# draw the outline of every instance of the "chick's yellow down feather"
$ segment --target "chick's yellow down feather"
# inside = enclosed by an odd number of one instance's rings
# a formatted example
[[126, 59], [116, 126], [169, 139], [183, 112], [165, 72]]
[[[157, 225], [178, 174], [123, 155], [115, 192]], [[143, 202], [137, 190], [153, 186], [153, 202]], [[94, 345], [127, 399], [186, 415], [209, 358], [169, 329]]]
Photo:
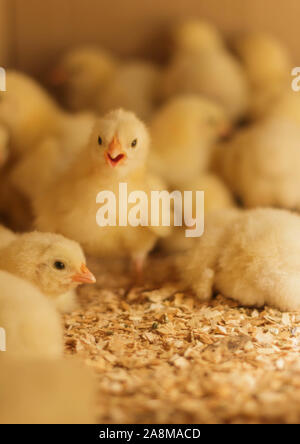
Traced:
[[186, 267], [182, 262], [180, 272], [184, 283], [192, 288], [201, 299], [209, 299], [215, 290], [226, 296], [234, 299], [244, 305], [253, 306], [261, 306], [267, 304], [284, 311], [300, 310], [300, 279], [299, 275], [300, 257], [300, 217], [288, 211], [266, 208], [233, 212], [229, 210], [214, 214], [208, 221], [205, 233], [185, 259]]
[[[64, 312], [71, 311], [76, 308], [75, 289], [81, 283], [94, 283], [95, 279], [86, 266], [86, 260], [83, 252], [80, 246], [75, 242], [56, 234], [35, 232], [22, 234], [17, 236], [12, 233], [7, 232], [4, 228], [0, 228], [0, 270], [4, 270], [18, 276], [36, 286], [45, 295], [52, 301], [59, 310]], [[1, 243], [2, 236], [5, 240]], [[11, 239], [10, 243], [7, 238]]]
[[[159, 227], [143, 226], [134, 227], [130, 225], [120, 227], [118, 219], [119, 183], [126, 183], [128, 188], [128, 194], [132, 191], [144, 191], [150, 198], [151, 184], [148, 180], [145, 164], [149, 147], [149, 134], [144, 124], [132, 113], [120, 109], [112, 112], [97, 121], [88, 144], [79, 157], [78, 161], [74, 163], [64, 175], [40, 198], [35, 201], [36, 219], [37, 226], [40, 230], [58, 232], [78, 241], [88, 253], [98, 255], [129, 256], [140, 262], [153, 247], [158, 235], [165, 235], [165, 229], [160, 233]], [[102, 191], [111, 191], [115, 194], [117, 203], [116, 226], [99, 226], [96, 222], [96, 216], [100, 206], [96, 201], [97, 194]]]
[[63, 335], [61, 321], [58, 314], [50, 301], [34, 286], [18, 277], [4, 271], [0, 271], [0, 326], [5, 330], [6, 336], [6, 348], [9, 353], [20, 357], [24, 356], [28, 357], [55, 358], [63, 354]]
[[249, 113], [251, 117], [258, 118], [262, 116], [273, 107], [274, 102], [279, 98], [283, 91], [289, 87], [290, 79], [291, 61], [287, 49], [274, 36], [261, 32], [253, 32], [238, 37], [234, 43], [234, 47], [245, 69], [247, 77], [249, 81], [251, 94], [250, 95]]
[[140, 119], [148, 120], [153, 113], [158, 97], [158, 92], [161, 75], [160, 69], [153, 63], [137, 60], [122, 64], [115, 70], [114, 74], [108, 82], [105, 89], [99, 96], [98, 105], [96, 109], [101, 114], [106, 113], [113, 109], [122, 108], [127, 109], [135, 113]]
[[198, 178], [199, 174], [205, 172], [209, 166], [213, 151], [213, 146], [216, 140], [227, 131], [229, 130], [229, 122], [221, 106], [209, 100], [196, 95], [182, 95], [171, 99], [156, 112], [152, 120], [150, 127], [152, 142], [150, 154], [150, 163], [151, 169], [159, 175], [168, 183], [169, 187], [177, 188], [185, 183], [188, 177], [191, 180]]
[[240, 198], [246, 207], [267, 206], [275, 206], [289, 209], [300, 208], [300, 184], [299, 179], [300, 157], [300, 130], [299, 125], [286, 119], [270, 118], [241, 131], [230, 141], [218, 149], [216, 157], [216, 169], [220, 173], [236, 195]]
[[201, 45], [189, 45], [189, 49], [185, 51], [185, 44], [181, 45], [179, 43], [179, 48], [174, 52], [173, 56], [162, 77], [162, 84], [161, 89], [163, 98], [168, 98], [175, 94], [188, 93], [201, 94], [213, 100], [215, 100], [223, 106], [232, 120], [236, 120], [243, 116], [247, 111], [249, 96], [249, 87], [244, 70], [238, 59], [233, 56], [226, 48], [216, 44], [204, 44], [202, 50]]
[[98, 102], [99, 98], [106, 88], [108, 82], [114, 74], [119, 64], [115, 57], [102, 49], [88, 46], [83, 46], [71, 50], [62, 56], [59, 62], [49, 74], [48, 81], [53, 88], [57, 90], [59, 96], [67, 108], [73, 111], [89, 110], [89, 111], [98, 109]]
[[22, 359], [9, 356], [4, 352], [0, 357], [0, 377], [1, 381], [0, 390], [0, 424], [88, 424], [95, 423], [95, 397], [96, 390], [94, 378], [89, 369], [82, 364], [74, 360], [67, 360], [59, 359], [55, 360], [29, 359]]

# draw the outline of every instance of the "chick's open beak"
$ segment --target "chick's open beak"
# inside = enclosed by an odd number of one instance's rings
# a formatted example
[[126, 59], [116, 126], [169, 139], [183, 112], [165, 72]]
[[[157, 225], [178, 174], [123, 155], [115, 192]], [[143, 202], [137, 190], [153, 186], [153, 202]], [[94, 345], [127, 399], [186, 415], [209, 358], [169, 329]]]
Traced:
[[75, 282], [83, 284], [83, 283], [87, 283], [91, 284], [96, 282], [96, 278], [95, 277], [89, 270], [85, 264], [82, 264], [80, 269], [80, 273], [76, 273], [76, 274], [72, 276], [72, 281]]
[[114, 137], [104, 155], [105, 155], [105, 159], [108, 165], [112, 167], [115, 167], [120, 164], [126, 159], [126, 155], [124, 151], [123, 152], [121, 144], [120, 142], [116, 136], [114, 136]]

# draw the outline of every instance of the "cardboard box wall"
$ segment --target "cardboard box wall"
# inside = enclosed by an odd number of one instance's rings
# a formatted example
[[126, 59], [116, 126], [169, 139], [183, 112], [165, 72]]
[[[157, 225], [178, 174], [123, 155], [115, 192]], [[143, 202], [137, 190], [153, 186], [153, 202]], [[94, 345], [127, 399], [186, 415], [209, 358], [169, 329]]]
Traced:
[[37, 73], [63, 50], [81, 43], [97, 43], [116, 51], [122, 55], [154, 54], [159, 52], [161, 44], [160, 37], [174, 21], [184, 17], [201, 16], [214, 21], [228, 36], [247, 29], [263, 29], [273, 33], [287, 43], [294, 57], [295, 63], [300, 62], [300, 0], [294, 0], [0, 0], [0, 66], [15, 66], [30, 72]]

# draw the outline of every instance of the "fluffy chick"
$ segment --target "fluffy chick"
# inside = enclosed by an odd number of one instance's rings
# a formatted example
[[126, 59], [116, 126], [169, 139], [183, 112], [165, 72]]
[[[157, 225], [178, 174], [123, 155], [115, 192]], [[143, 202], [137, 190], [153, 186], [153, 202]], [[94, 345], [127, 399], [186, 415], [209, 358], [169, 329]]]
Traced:
[[150, 126], [150, 130], [152, 139], [152, 145], [150, 155], [150, 161], [151, 169], [161, 176], [168, 183], [169, 187], [174, 188], [185, 184], [188, 177], [191, 180], [198, 178], [200, 173], [205, 172], [209, 166], [213, 151], [213, 146], [217, 139], [228, 132], [230, 128], [229, 122], [222, 108], [214, 102], [196, 95], [181, 95], [170, 100], [155, 114]]
[[[193, 191], [193, 208], [195, 209], [196, 204], [195, 199], [195, 195], [196, 191], [204, 191], [204, 217], [210, 216], [211, 213], [224, 209], [233, 208], [235, 204], [234, 200], [229, 190], [219, 177], [212, 173], [206, 173], [193, 180], [187, 180], [183, 187], [178, 189], [183, 193], [186, 191]], [[185, 231], [187, 227], [183, 226], [184, 227], [174, 227], [171, 235], [160, 241], [160, 245], [163, 250], [168, 253], [173, 253], [185, 251], [193, 246], [196, 238], [191, 238], [185, 237]], [[192, 217], [196, 217], [194, 213]]]
[[36, 287], [25, 281], [4, 271], [0, 271], [0, 326], [5, 329], [6, 335], [6, 348], [9, 353], [20, 357], [25, 356], [29, 357], [56, 358], [63, 354], [63, 332], [60, 318], [53, 305]]
[[267, 304], [284, 311], [300, 310], [300, 280], [299, 276], [300, 258], [300, 217], [288, 211], [266, 208], [250, 210], [243, 212], [222, 211], [218, 215], [214, 214], [207, 224], [206, 232], [185, 260], [186, 265], [180, 271], [183, 281], [193, 289], [200, 299], [205, 300], [211, 298], [214, 290], [221, 292], [224, 296], [232, 298], [247, 306], [261, 306]]
[[234, 47], [237, 54], [241, 60], [245, 69], [249, 82], [251, 91], [250, 98], [249, 113], [252, 118], [258, 118], [264, 115], [267, 111], [271, 109], [274, 103], [284, 90], [289, 86], [291, 62], [287, 49], [277, 39], [272, 36], [262, 32], [252, 32], [243, 36], [239, 36], [234, 43]]
[[0, 392], [0, 424], [88, 424], [95, 423], [95, 401], [94, 397], [96, 392], [94, 377], [90, 370], [82, 364], [74, 360], [67, 360], [59, 359], [55, 360], [23, 359], [13, 358], [4, 353], [0, 358], [0, 377], [1, 381]]
[[32, 232], [19, 235], [9, 243], [2, 247], [0, 242], [0, 269], [14, 274], [38, 287], [41, 292], [52, 300], [57, 308], [64, 313], [76, 309], [75, 289], [79, 284], [95, 282], [95, 278], [86, 266], [86, 260], [83, 252], [80, 246], [74, 241], [67, 239], [60, 235], [49, 233]]
[[219, 148], [216, 158], [216, 168], [233, 191], [241, 200], [246, 207], [267, 206], [272, 206], [290, 209], [300, 209], [300, 184], [299, 179], [300, 157], [300, 127], [294, 122], [282, 119], [271, 118], [265, 120], [237, 133], [233, 139]]
[[98, 107], [98, 102], [99, 98], [106, 88], [107, 83], [114, 74], [118, 65], [116, 59], [110, 54], [99, 48], [87, 47], [79, 47], [64, 54], [58, 64], [49, 75], [49, 83], [54, 87], [58, 89], [59, 94], [67, 108], [74, 111], [87, 110], [96, 110]]
[[[193, 51], [193, 45], [188, 45], [189, 49], [185, 51], [185, 44], [179, 45], [174, 54], [162, 77], [162, 84], [161, 89], [163, 99], [168, 98], [174, 94], [187, 93], [192, 93], [201, 94], [220, 103], [225, 109], [232, 120], [236, 120], [243, 116], [247, 111], [249, 95], [249, 87], [245, 73], [241, 64], [226, 48], [221, 45], [215, 44], [203, 44], [203, 50], [200, 43], [198, 43]], [[201, 34], [201, 28], [198, 33]]]
[[127, 109], [135, 113], [140, 119], [148, 120], [152, 114], [158, 98], [158, 92], [161, 73], [160, 69], [153, 63], [141, 61], [136, 61], [128, 62], [120, 66], [116, 69], [114, 74], [107, 83], [106, 88], [100, 93], [97, 109], [101, 114], [106, 113], [113, 109], [122, 108]]
[[[166, 231], [163, 227], [139, 226], [119, 226], [118, 217], [119, 183], [126, 182], [128, 189], [128, 195], [131, 191], [140, 190], [150, 194], [151, 186], [147, 174], [145, 164], [149, 147], [149, 135], [145, 126], [133, 113], [120, 109], [111, 112], [98, 120], [94, 128], [89, 142], [76, 161], [64, 175], [42, 196], [35, 201], [35, 208], [37, 217], [36, 224], [40, 230], [58, 232], [78, 241], [88, 253], [96, 255], [129, 256], [133, 259], [137, 268], [141, 268], [145, 258], [154, 245], [158, 236], [166, 235]], [[96, 202], [96, 197], [100, 191], [113, 191], [117, 201], [116, 218], [117, 226], [111, 226], [99, 227], [96, 222], [96, 214], [100, 207]]]

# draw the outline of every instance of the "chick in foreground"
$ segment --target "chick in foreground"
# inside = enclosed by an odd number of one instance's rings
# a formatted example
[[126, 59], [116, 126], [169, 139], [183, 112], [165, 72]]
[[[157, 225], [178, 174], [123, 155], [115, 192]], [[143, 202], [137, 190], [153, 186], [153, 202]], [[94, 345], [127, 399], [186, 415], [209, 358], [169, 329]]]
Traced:
[[57, 358], [63, 354], [63, 332], [60, 318], [51, 301], [42, 294], [36, 287], [20, 278], [4, 271], [0, 271], [0, 326], [6, 331], [6, 350], [11, 354], [21, 357]]
[[243, 305], [260, 307], [267, 304], [283, 311], [292, 311], [300, 309], [300, 279], [299, 275], [300, 259], [300, 217], [288, 211], [265, 208], [244, 211], [232, 210], [223, 211], [213, 215], [207, 222], [206, 232], [184, 260], [179, 269], [183, 282], [192, 289], [201, 300], [209, 300], [215, 291], [219, 292], [225, 296], [236, 300]]
[[[203, 25], [202, 21], [197, 24], [192, 22], [193, 34], [197, 40], [197, 44], [187, 43], [186, 35], [182, 35], [184, 40], [182, 43], [178, 42], [182, 34], [178, 32], [177, 45], [173, 56], [162, 77], [162, 97], [165, 99], [176, 94], [200, 94], [218, 102], [226, 111], [229, 117], [233, 120], [237, 120], [245, 115], [248, 106], [249, 94], [249, 87], [245, 73], [242, 66], [239, 62], [223, 45], [219, 44], [219, 39], [217, 30], [215, 30], [215, 39], [212, 35], [212, 27], [210, 27], [209, 39], [206, 32], [202, 32]], [[197, 25], [199, 29], [198, 33], [194, 32]], [[201, 36], [203, 36], [203, 42], [201, 42]], [[190, 35], [189, 39], [194, 39]]]
[[[204, 191], [204, 218], [211, 215], [211, 213], [219, 211], [219, 210], [233, 208], [235, 205], [234, 200], [228, 188], [218, 176], [212, 173], [206, 173], [193, 180], [187, 180], [183, 187], [178, 189], [183, 193], [186, 191], [193, 191], [193, 208], [195, 211], [196, 205], [196, 201], [195, 196], [197, 191]], [[160, 240], [160, 246], [162, 250], [168, 253], [173, 253], [185, 251], [189, 249], [194, 245], [196, 238], [185, 237], [186, 224], [182, 227], [174, 227], [171, 235], [165, 238]], [[197, 215], [193, 214], [193, 218]]]
[[34, 285], [55, 304], [58, 310], [65, 312], [73, 311], [77, 307], [75, 289], [79, 284], [90, 283], [95, 283], [95, 278], [86, 265], [86, 260], [83, 252], [80, 246], [74, 241], [67, 239], [60, 235], [49, 233], [32, 232], [19, 235], [13, 240], [2, 247], [0, 241], [0, 270], [4, 270], [18, 276]]
[[13, 358], [6, 353], [0, 355], [0, 377], [1, 381], [0, 390], [0, 424], [90, 424], [95, 423], [95, 397], [96, 390], [94, 378], [89, 369], [75, 360], [59, 359], [55, 360], [27, 359]]
[[229, 122], [221, 106], [212, 101], [197, 95], [182, 95], [171, 99], [156, 112], [150, 126], [150, 130], [152, 139], [152, 144], [150, 154], [150, 161], [151, 169], [165, 180], [170, 188], [177, 189], [178, 186], [184, 186], [186, 180], [196, 180], [200, 174], [204, 172], [208, 169], [213, 153], [213, 146], [216, 140], [227, 133], [230, 128]]
[[88, 110], [96, 110], [98, 107], [98, 100], [105, 91], [108, 82], [114, 74], [118, 65], [117, 60], [109, 53], [99, 48], [89, 47], [79, 47], [70, 51], [63, 55], [55, 68], [50, 72], [48, 80], [51, 86], [56, 89], [64, 104], [69, 109], [73, 111]]
[[[77, 160], [61, 178], [49, 188], [47, 192], [35, 201], [36, 225], [42, 231], [58, 232], [78, 241], [89, 254], [100, 256], [110, 255], [120, 257], [131, 257], [137, 269], [141, 269], [144, 261], [159, 236], [165, 236], [168, 232], [168, 227], [161, 227], [143, 226], [139, 224], [136, 228], [130, 225], [124, 226], [119, 226], [119, 183], [126, 183], [128, 188], [128, 194], [132, 191], [143, 191], [148, 195], [151, 190], [151, 182], [146, 169], [146, 162], [149, 146], [149, 135], [145, 126], [133, 113], [120, 109], [111, 112], [98, 120], [94, 128], [89, 142]], [[116, 226], [99, 226], [96, 222], [96, 214], [100, 207], [96, 200], [97, 194], [102, 191], [112, 191], [116, 197]]]
[[95, 110], [102, 114], [106, 113], [113, 109], [122, 108], [130, 110], [136, 114], [140, 118], [147, 121], [152, 115], [158, 99], [158, 92], [161, 75], [160, 69], [153, 63], [141, 61], [138, 60], [125, 63], [115, 70], [114, 74], [107, 83], [106, 87], [103, 92], [99, 95], [98, 105]]
[[235, 194], [246, 207], [267, 206], [272, 206], [290, 209], [300, 209], [300, 183], [299, 179], [300, 157], [300, 127], [292, 121], [276, 118], [270, 118], [241, 131], [230, 141], [219, 148], [216, 154], [215, 169], [219, 172]]
[[262, 32], [253, 32], [238, 37], [234, 43], [234, 48], [242, 63], [249, 81], [251, 94], [250, 95], [249, 113], [251, 117], [256, 119], [266, 114], [273, 106], [275, 101], [279, 98], [283, 91], [289, 87], [290, 79], [291, 60], [287, 50], [277, 39], [272, 36]]

